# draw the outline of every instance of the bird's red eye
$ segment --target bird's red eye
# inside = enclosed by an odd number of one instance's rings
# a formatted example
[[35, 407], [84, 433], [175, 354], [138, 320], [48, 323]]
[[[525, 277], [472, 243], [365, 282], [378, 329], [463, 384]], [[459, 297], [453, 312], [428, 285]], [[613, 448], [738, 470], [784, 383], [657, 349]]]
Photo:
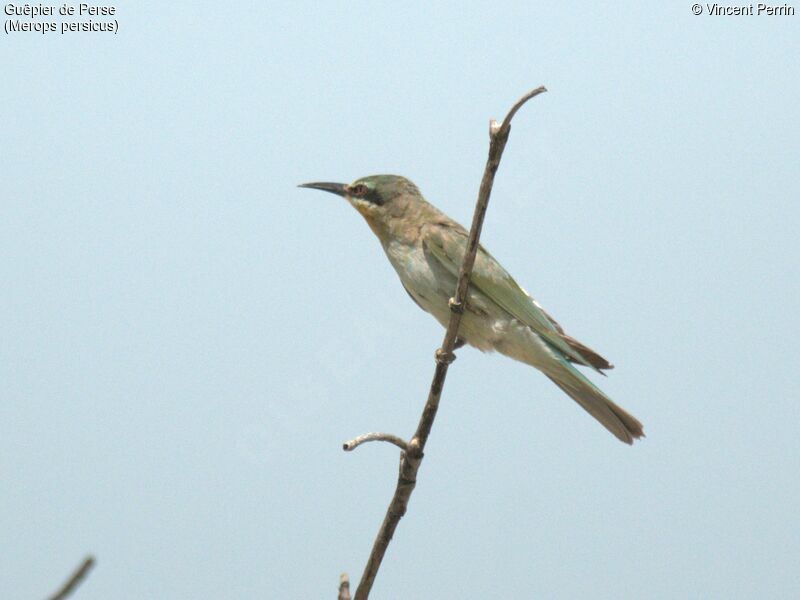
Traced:
[[357, 197], [362, 197], [366, 195], [368, 191], [367, 185], [362, 184], [357, 184], [349, 188], [350, 194]]

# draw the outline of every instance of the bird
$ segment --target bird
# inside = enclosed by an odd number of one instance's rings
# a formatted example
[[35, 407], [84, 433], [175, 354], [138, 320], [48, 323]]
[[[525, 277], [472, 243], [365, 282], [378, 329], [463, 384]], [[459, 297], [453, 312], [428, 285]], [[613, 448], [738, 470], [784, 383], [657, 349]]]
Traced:
[[[477, 252], [455, 347], [467, 344], [485, 352], [495, 351], [538, 369], [617, 438], [628, 445], [644, 435], [643, 426], [634, 416], [616, 404], [582, 373], [575, 366], [587, 367], [599, 373], [613, 368], [612, 364], [599, 354], [565, 332], [561, 325], [517, 282], [481, 244]], [[429, 313], [446, 329], [451, 313], [449, 302], [456, 288], [458, 273], [467, 247], [468, 231], [425, 199], [416, 185], [405, 177], [394, 175], [373, 175], [360, 178], [349, 184], [326, 182], [303, 183], [299, 187], [320, 190], [341, 196], [360, 213], [376, 236], [407, 293], [421, 309]]]

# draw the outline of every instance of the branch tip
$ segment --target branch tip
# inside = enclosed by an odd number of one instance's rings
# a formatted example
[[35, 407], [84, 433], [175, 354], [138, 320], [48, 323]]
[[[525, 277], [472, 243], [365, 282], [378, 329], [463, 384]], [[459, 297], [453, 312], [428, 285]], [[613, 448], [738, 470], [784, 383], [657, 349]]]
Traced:
[[96, 562], [94, 556], [88, 555], [75, 571], [71, 575], [69, 578], [55, 594], [51, 596], [49, 600], [62, 600], [68, 597], [80, 584], [85, 578]]
[[541, 86], [530, 91], [521, 97], [512, 107], [504, 119], [500, 127], [494, 135], [493, 137], [500, 135], [502, 131], [506, 136], [510, 128], [510, 124], [517, 111], [529, 100], [547, 91], [546, 86]]
[[343, 450], [348, 452], [353, 450], [364, 443], [372, 441], [382, 441], [394, 444], [402, 450], [406, 451], [408, 446], [406, 442], [398, 436], [392, 434], [377, 432], [371, 432], [357, 437], [343, 444]]
[[350, 590], [350, 586], [349, 577], [347, 573], [342, 573], [340, 576], [340, 582], [339, 589], [338, 600], [351, 600]]

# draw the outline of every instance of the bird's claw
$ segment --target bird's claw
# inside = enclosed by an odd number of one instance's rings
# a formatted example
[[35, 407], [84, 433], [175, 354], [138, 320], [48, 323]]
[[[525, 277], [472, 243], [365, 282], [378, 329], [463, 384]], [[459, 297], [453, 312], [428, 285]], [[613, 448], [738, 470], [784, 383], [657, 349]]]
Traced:
[[455, 298], [451, 297], [448, 302], [448, 305], [451, 311], [457, 313], [462, 313], [463, 315], [464, 309], [464, 302], [457, 302]]
[[450, 365], [456, 358], [456, 355], [451, 352], [443, 352], [441, 348], [438, 348], [435, 353], [435, 358], [437, 362]]

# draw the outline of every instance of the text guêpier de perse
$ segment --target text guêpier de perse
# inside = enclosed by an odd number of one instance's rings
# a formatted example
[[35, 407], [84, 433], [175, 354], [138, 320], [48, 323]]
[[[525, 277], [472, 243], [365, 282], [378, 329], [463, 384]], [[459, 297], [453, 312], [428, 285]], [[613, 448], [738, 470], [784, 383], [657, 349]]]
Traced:
[[[40, 3], [35, 5], [27, 4], [22, 5], [10, 4], [4, 6], [4, 13], [9, 16], [24, 16], [33, 19], [40, 16], [52, 16], [65, 13], [58, 11], [58, 7], [44, 5]], [[116, 14], [116, 6], [100, 5], [93, 5], [85, 3], [79, 3], [77, 9], [77, 14], [81, 16], [111, 16]], [[74, 7], [71, 7], [73, 10], [65, 14], [75, 14]]]

